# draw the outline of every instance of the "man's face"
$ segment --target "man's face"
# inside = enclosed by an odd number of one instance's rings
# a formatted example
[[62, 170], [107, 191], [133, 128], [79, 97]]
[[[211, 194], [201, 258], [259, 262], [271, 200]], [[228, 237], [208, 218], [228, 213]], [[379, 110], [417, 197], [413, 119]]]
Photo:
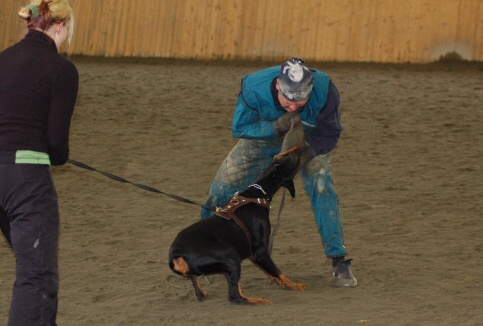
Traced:
[[301, 101], [291, 101], [284, 97], [282, 93], [280, 92], [280, 88], [278, 79], [277, 78], [276, 88], [278, 91], [278, 98], [281, 104], [285, 109], [286, 111], [290, 112], [294, 112], [298, 110], [298, 108], [302, 107], [307, 103], [308, 99]]

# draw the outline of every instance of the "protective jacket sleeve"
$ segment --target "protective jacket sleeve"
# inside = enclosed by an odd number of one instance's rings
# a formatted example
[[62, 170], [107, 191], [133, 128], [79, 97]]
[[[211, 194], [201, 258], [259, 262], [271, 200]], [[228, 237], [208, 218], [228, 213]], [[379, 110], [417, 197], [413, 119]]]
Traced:
[[232, 129], [234, 137], [238, 138], [253, 139], [273, 139], [278, 137], [275, 127], [276, 121], [269, 121], [261, 119], [259, 111], [252, 107], [248, 106], [243, 98], [242, 94], [239, 94], [237, 102], [234, 117], [232, 124]]
[[336, 146], [343, 128], [341, 123], [340, 100], [339, 93], [335, 85], [331, 82], [329, 85], [328, 97], [323, 109], [322, 109], [317, 117], [316, 125], [314, 129], [308, 132], [307, 141], [309, 143], [311, 152], [314, 156], [328, 153], [333, 150]]

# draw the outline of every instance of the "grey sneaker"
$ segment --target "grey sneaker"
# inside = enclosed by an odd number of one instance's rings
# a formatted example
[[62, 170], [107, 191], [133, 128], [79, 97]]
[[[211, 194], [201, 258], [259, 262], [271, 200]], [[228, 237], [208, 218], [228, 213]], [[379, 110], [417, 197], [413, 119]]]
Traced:
[[339, 263], [337, 266], [333, 267], [333, 273], [334, 285], [337, 287], [356, 287], [357, 285], [357, 281], [353, 275], [351, 267], [350, 267], [352, 259], [348, 259]]

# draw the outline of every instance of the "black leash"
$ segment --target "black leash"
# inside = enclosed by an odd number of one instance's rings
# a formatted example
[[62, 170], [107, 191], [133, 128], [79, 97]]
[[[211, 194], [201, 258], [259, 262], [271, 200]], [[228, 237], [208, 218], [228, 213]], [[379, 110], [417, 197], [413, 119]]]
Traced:
[[[163, 192], [157, 189], [142, 184], [136, 183], [131, 182], [125, 179], [110, 173], [104, 172], [96, 169], [86, 164], [73, 160], [69, 159], [68, 162], [78, 167], [88, 170], [97, 172], [112, 179], [123, 183], [127, 183], [148, 191], [165, 195], [174, 199], [178, 201], [199, 206], [212, 211], [216, 211], [216, 207], [200, 204], [185, 198], [175, 195]], [[284, 187], [277, 220], [270, 237], [268, 247], [268, 253], [271, 254], [273, 246], [274, 239], [277, 233], [280, 222], [281, 213], [284, 205], [285, 193], [285, 189]]]
[[209, 210], [214, 211], [217, 209], [212, 206], [203, 205], [182, 197], [175, 195], [163, 192], [157, 189], [141, 184], [131, 182], [125, 179], [115, 175], [106, 172], [100, 171], [92, 167], [80, 162], [73, 160], [69, 159], [68, 162], [74, 165], [84, 169], [93, 171], [97, 172], [114, 180], [117, 181], [130, 184], [140, 188], [148, 191], [165, 195], [174, 199], [181, 202], [197, 205]]

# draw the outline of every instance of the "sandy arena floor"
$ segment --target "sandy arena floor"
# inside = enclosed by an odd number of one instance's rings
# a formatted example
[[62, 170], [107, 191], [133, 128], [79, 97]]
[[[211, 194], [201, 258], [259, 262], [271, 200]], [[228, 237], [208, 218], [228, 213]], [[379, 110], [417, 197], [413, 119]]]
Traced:
[[[245, 295], [272, 299], [273, 304], [254, 306], [229, 304], [225, 277], [216, 275], [199, 279], [210, 295], [204, 303], [197, 302], [191, 282], [174, 277], [167, 264], [168, 248], [178, 231], [199, 219], [199, 208], [110, 179], [96, 172], [84, 170], [71, 164], [51, 168], [59, 195], [61, 215], [60, 263], [61, 279], [58, 324], [63, 326], [126, 325], [324, 325], [339, 326], [376, 325], [380, 326], [483, 325], [483, 198], [483, 64], [446, 62], [426, 65], [398, 65], [325, 63], [307, 64], [327, 72], [340, 89], [345, 130], [333, 155], [333, 175], [340, 198], [347, 245], [359, 285], [356, 289], [332, 288], [330, 261], [325, 258], [309, 202], [298, 175], [295, 180], [298, 193], [296, 198], [286, 200], [273, 254], [275, 262], [293, 281], [306, 283], [306, 292], [295, 292], [280, 288], [249, 262], [244, 263], [241, 283]], [[212, 179], [220, 163], [236, 141], [231, 134], [231, 119], [242, 76], [272, 63], [211, 63], [188, 61], [74, 58], [81, 77], [80, 92], [71, 130], [71, 158], [124, 178], [199, 202], [205, 199]], [[14, 275], [14, 257], [5, 240], [0, 238], [0, 324], [6, 324]], [[273, 200], [274, 219], [280, 203], [281, 192]]]

